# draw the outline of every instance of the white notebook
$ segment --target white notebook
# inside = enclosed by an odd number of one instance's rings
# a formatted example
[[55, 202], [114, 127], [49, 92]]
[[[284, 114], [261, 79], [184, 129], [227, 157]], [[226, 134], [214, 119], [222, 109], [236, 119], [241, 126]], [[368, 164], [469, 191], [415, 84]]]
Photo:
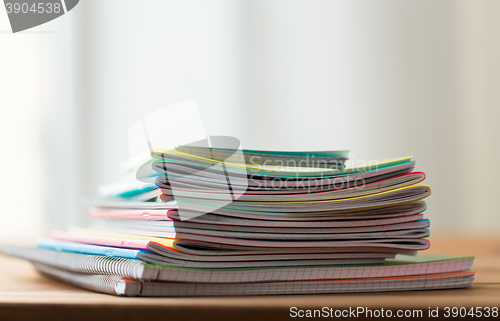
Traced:
[[92, 255], [25, 247], [6, 245], [3, 250], [5, 254], [52, 266], [52, 267], [63, 270], [82, 273], [92, 273], [106, 275], [116, 275], [134, 279], [205, 283], [212, 282], [222, 283], [231, 282], [259, 282], [313, 280], [329, 279], [382, 278], [390, 277], [463, 272], [471, 270], [474, 258], [433, 255], [423, 255], [411, 256], [398, 254], [395, 259], [386, 259], [384, 263], [379, 265], [357, 266], [313, 266], [254, 268], [213, 269], [185, 268], [147, 264], [139, 260], [127, 259], [97, 255]]
[[165, 297], [176, 296], [217, 296], [240, 295], [267, 295], [290, 294], [317, 294], [340, 293], [400, 291], [445, 289], [464, 288], [472, 286], [474, 279], [474, 272], [466, 272], [386, 278], [375, 278], [353, 279], [301, 281], [236, 283], [192, 283], [145, 281], [133, 280], [116, 276], [85, 274], [60, 270], [41, 263], [34, 263], [37, 270], [49, 276], [73, 285], [98, 292], [122, 296]]

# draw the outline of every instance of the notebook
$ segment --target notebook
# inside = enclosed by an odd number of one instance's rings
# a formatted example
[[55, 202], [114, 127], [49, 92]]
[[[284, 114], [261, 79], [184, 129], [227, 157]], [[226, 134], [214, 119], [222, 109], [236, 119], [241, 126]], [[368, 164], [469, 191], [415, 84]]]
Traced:
[[257, 240], [239, 239], [182, 233], [178, 233], [177, 236], [183, 237], [178, 239], [151, 237], [113, 233], [98, 230], [78, 229], [74, 229], [72, 233], [56, 231], [50, 233], [51, 238], [68, 241], [99, 245], [125, 247], [143, 249], [155, 252], [156, 248], [168, 248], [183, 251], [188, 247], [197, 248], [197, 252], [212, 252], [216, 250], [228, 249], [242, 251], [248, 250], [257, 252], [280, 249], [308, 249], [308, 251], [314, 251], [319, 248], [322, 248], [329, 251], [336, 249], [340, 249], [344, 251], [351, 248], [387, 251], [387, 253], [403, 253], [407, 250], [411, 251], [424, 250], [429, 247], [429, 241], [421, 238], [411, 239], [398, 238], [357, 240], [311, 241], [277, 241]]
[[38, 248], [60, 251], [66, 251], [85, 254], [102, 255], [113, 257], [140, 259], [148, 263], [181, 267], [204, 268], [227, 268], [250, 267], [274, 267], [297, 266], [338, 265], [369, 264], [381, 264], [386, 257], [394, 257], [394, 255], [379, 253], [321, 253], [317, 254], [313, 253], [269, 255], [259, 255], [247, 256], [243, 255], [221, 256], [198, 256], [171, 250], [167, 251], [154, 253], [142, 250], [124, 249], [105, 246], [99, 246], [80, 243], [56, 240], [50, 239], [40, 238], [35, 241]]
[[[268, 191], [256, 191], [248, 190], [237, 199], [240, 201], [266, 202], [284, 202], [289, 201], [293, 202], [302, 201], [318, 201], [331, 200], [364, 196], [376, 193], [384, 192], [392, 190], [417, 184], [425, 179], [425, 174], [418, 172], [399, 175], [371, 183], [363, 183], [362, 189], [359, 185], [348, 188], [328, 190], [328, 189], [320, 190], [307, 187], [297, 191], [297, 189], [276, 189]], [[223, 200], [227, 199], [227, 192], [223, 190], [217, 191], [210, 190], [210, 193], [198, 186], [187, 186], [183, 188], [178, 187], [175, 196], [187, 198], [207, 198]], [[173, 196], [172, 190], [166, 189], [162, 189], [163, 195], [169, 196]]]
[[[215, 223], [203, 223], [188, 221], [168, 220], [170, 219], [150, 221], [152, 220], [123, 219], [93, 219], [90, 224], [96, 228], [125, 228], [149, 231], [174, 232], [178, 229], [193, 230], [209, 230], [239, 232], [266, 233], [274, 233], [281, 234], [286, 233], [309, 234], [331, 234], [354, 233], [360, 233], [384, 231], [392, 231], [424, 228], [428, 228], [430, 224], [429, 219], [423, 219], [423, 214], [402, 217], [406, 220], [398, 221], [394, 219], [348, 221], [359, 225], [349, 226], [342, 226], [341, 223], [346, 223], [346, 221], [334, 222], [323, 222], [323, 226], [318, 222], [307, 222], [310, 223], [316, 223], [315, 226], [309, 227], [297, 224], [294, 222], [281, 222], [282, 226], [249, 226], [244, 224], [253, 224], [253, 221], [245, 220], [239, 220], [240, 225], [223, 224]], [[334, 226], [337, 224], [341, 226]]]
[[228, 205], [218, 207], [219, 204], [217, 200], [208, 200], [188, 202], [184, 199], [170, 202], [134, 202], [107, 200], [99, 201], [88, 204], [93, 206], [117, 208], [138, 209], [177, 209], [177, 204], [181, 203], [185, 210], [197, 211], [201, 213], [212, 213], [224, 215], [239, 215], [239, 217], [251, 217], [251, 214], [245, 216], [245, 212], [253, 212], [253, 217], [260, 212], [271, 212], [278, 215], [281, 213], [292, 213], [326, 212], [345, 210], [336, 214], [348, 214], [350, 209], [358, 212], [364, 209], [377, 211], [392, 210], [389, 208], [382, 208], [383, 206], [392, 205], [401, 205], [412, 202], [421, 200], [427, 197], [431, 194], [431, 188], [427, 185], [414, 185], [410, 186], [384, 192], [358, 197], [320, 201], [276, 202], [239, 202], [235, 200]]
[[222, 203], [214, 198], [201, 200], [200, 198], [195, 199], [187, 198], [176, 199], [176, 203], [182, 203], [184, 209], [209, 213], [210, 212], [218, 213], [218, 210], [211, 211], [206, 208], [222, 208], [230, 210], [243, 210], [268, 211], [284, 213], [309, 212], [367, 208], [386, 205], [401, 204], [421, 200], [427, 197], [431, 194], [431, 188], [427, 185], [414, 185], [396, 189], [358, 197], [315, 201], [281, 201], [265, 202], [255, 201], [249, 202], [245, 201], [233, 200], [230, 204], [218, 207]]
[[58, 251], [65, 251], [77, 253], [100, 255], [112, 257], [117, 257], [133, 259], [138, 259], [140, 253], [147, 253], [147, 251], [116, 247], [103, 246], [81, 243], [57, 240], [53, 239], [45, 238], [39, 238], [35, 240], [36, 247], [43, 249], [48, 249]]
[[[268, 175], [276, 177], [328, 177], [344, 175], [354, 173], [370, 171], [399, 165], [414, 166], [414, 162], [408, 157], [373, 163], [367, 165], [342, 169], [323, 167], [309, 166], [305, 167], [297, 166], [288, 166], [287, 162], [280, 162], [277, 167], [273, 165], [247, 164], [231, 163], [227, 161], [223, 161], [213, 158], [205, 158], [194, 155], [171, 150], [159, 149], [152, 149], [151, 156], [157, 160], [152, 163], [153, 169], [163, 174], [167, 168], [174, 170], [177, 168], [183, 172], [188, 167], [193, 169], [217, 173], [219, 169], [213, 168], [214, 163], [220, 162], [224, 162], [225, 166], [225, 171], [239, 175], [237, 173], [263, 176]], [[141, 176], [148, 171], [143, 167], [143, 172], [139, 171]]]
[[[414, 161], [403, 162], [403, 163], [380, 167], [376, 166], [370, 167], [360, 171], [355, 169], [325, 173], [310, 175], [303, 172], [279, 172], [261, 173], [228, 172], [235, 179], [233, 184], [237, 190], [240, 184], [244, 186], [250, 191], [257, 191], [261, 190], [276, 191], [285, 188], [290, 192], [310, 187], [320, 190], [327, 190], [348, 188], [359, 185], [360, 181], [364, 183], [370, 183], [381, 180], [408, 173], [412, 171], [415, 165]], [[150, 177], [156, 176], [155, 183], [162, 188], [169, 188], [171, 180], [175, 182], [180, 186], [196, 188], [204, 188], [223, 189], [225, 173], [209, 167], [189, 167], [179, 164], [169, 164], [169, 173], [167, 173], [163, 163], [154, 162], [143, 166], [152, 166], [151, 172], [147, 174]], [[196, 177], [185, 175], [193, 172], [202, 172], [203, 176]]]
[[90, 226], [93, 229], [98, 230], [115, 232], [125, 234], [130, 234], [155, 237], [174, 238], [189, 238], [191, 234], [205, 236], [213, 236], [229, 238], [253, 240], [290, 240], [294, 241], [305, 240], [329, 240], [405, 238], [409, 239], [427, 237], [429, 234], [429, 221], [425, 219], [407, 223], [371, 227], [351, 228], [314, 228], [310, 229], [302, 228], [264, 228], [210, 225], [206, 225], [186, 222], [175, 222], [171, 225], [164, 221], [145, 222], [153, 224], [143, 224], [132, 221], [101, 220], [92, 222]]
[[[210, 213], [191, 217], [188, 221], [194, 221], [205, 218], [205, 222], [210, 218], [223, 219], [219, 216], [242, 218], [255, 220], [272, 221], [304, 221], [327, 220], [346, 220], [391, 218], [417, 214], [422, 212], [426, 209], [426, 205], [424, 201], [415, 201], [415, 202], [366, 208], [359, 208], [340, 210], [321, 211], [309, 212], [294, 212], [282, 213], [265, 209], [261, 210], [232, 210], [225, 208], [214, 210]], [[180, 220], [180, 216], [176, 213], [177, 205], [176, 201], [164, 202], [143, 202], [121, 201], [106, 199], [87, 199], [86, 202], [89, 207], [107, 210], [113, 210], [117, 213], [122, 210], [132, 211], [147, 211], [145, 215], [151, 210], [170, 210], [168, 215], [176, 219]], [[212, 214], [217, 214], [217, 216], [212, 216]]]
[[[230, 158], [231, 161], [235, 161], [239, 164], [267, 165], [306, 167], [324, 168], [325, 167], [329, 168], [333, 166], [340, 168], [343, 167], [349, 153], [347, 150], [341, 151], [275, 151], [253, 150], [244, 149], [238, 154], [236, 149], [210, 147], [192, 146], [185, 145], [176, 147], [175, 151], [208, 159], [223, 161]], [[165, 157], [154, 152], [153, 156], [158, 158]]]
[[398, 254], [395, 259], [388, 259], [382, 264], [373, 266], [321, 266], [311, 267], [307, 266], [278, 268], [274, 267], [268, 268], [209, 269], [183, 268], [160, 265], [147, 264], [139, 260], [126, 259], [106, 256], [90, 255], [44, 249], [7, 245], [3, 249], [5, 254], [52, 266], [58, 269], [81, 273], [109, 275], [117, 275], [128, 278], [147, 280], [209, 283], [213, 282], [222, 283], [311, 280], [334, 279], [381, 278], [404, 276], [412, 276], [430, 274], [438, 274], [470, 271], [475, 257], [460, 257], [436, 255], [423, 255], [411, 256]]
[[76, 286], [98, 292], [121, 296], [138, 297], [148, 297], [213, 296], [244, 295], [312, 294], [348, 293], [426, 290], [463, 288], [472, 286], [474, 279], [474, 272], [466, 272], [386, 278], [348, 279], [334, 280], [296, 281], [239, 283], [192, 283], [141, 281], [115, 276], [92, 274], [85, 274], [60, 270], [41, 263], [35, 263], [35, 269], [48, 276]]
[[[314, 217], [309, 221], [303, 220], [299, 221], [265, 220], [246, 219], [213, 214], [207, 214], [193, 218], [188, 221], [183, 221], [186, 223], [216, 224], [222, 226], [228, 225], [233, 226], [263, 227], [272, 228], [278, 227], [301, 228], [318, 228], [366, 227], [382, 225], [386, 225], [409, 222], [423, 219], [423, 214], [421, 213], [425, 208], [425, 202], [415, 202], [416, 208], [411, 211], [401, 210], [401, 213], [395, 213], [395, 217], [384, 217], [376, 216], [360, 217], [359, 215], [353, 220], [351, 215], [343, 219], [342, 215], [327, 217], [320, 217], [313, 221]], [[91, 208], [88, 209], [88, 213], [91, 218], [100, 219], [133, 220], [137, 222], [144, 220], [157, 221], [175, 221], [180, 222], [180, 217], [176, 210], [154, 210], [99, 208]]]

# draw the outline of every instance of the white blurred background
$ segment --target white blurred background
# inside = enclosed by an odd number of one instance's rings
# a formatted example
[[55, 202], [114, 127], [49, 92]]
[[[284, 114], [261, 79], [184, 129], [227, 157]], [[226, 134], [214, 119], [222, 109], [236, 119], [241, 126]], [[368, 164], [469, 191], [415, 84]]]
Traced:
[[294, 150], [350, 149], [353, 160], [376, 160], [411, 155], [417, 160], [417, 170], [426, 172], [434, 193], [428, 200], [427, 216], [431, 221], [431, 230], [456, 230], [494, 231], [500, 227], [500, 217], [497, 202], [500, 178], [497, 161], [500, 157], [500, 1], [466, 0], [382, 0], [374, 1], [264, 0], [184, 1], [82, 0], [72, 11], [56, 20], [18, 34], [12, 34], [5, 11], [0, 10], [0, 143], [2, 147], [0, 159], [0, 232], [3, 238], [40, 235], [55, 226], [60, 228], [85, 222], [85, 211], [80, 201], [82, 195], [94, 195], [97, 185], [119, 179], [118, 163], [128, 158], [127, 129], [140, 117], [167, 105], [194, 97], [198, 101], [208, 135], [231, 135], [240, 138], [244, 148]]

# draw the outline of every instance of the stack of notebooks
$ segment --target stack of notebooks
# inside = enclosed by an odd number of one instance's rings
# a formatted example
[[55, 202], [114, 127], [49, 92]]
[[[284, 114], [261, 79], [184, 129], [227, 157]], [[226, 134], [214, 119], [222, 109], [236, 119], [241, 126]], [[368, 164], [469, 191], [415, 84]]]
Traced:
[[139, 180], [102, 186], [99, 190], [101, 198], [89, 201], [90, 228], [75, 228], [68, 231], [53, 231], [48, 238], [36, 240], [36, 248], [5, 246], [4, 253], [30, 260], [41, 273], [68, 283], [99, 292], [125, 296], [186, 296], [219, 295], [298, 294], [395, 291], [465, 288], [473, 285], [474, 273], [470, 271], [474, 257], [458, 257], [423, 255], [416, 252], [428, 249], [429, 221], [423, 217], [426, 205], [423, 200], [431, 194], [430, 186], [421, 184], [426, 174], [413, 171], [416, 163], [410, 157], [356, 167], [345, 167], [348, 151], [289, 152], [245, 150], [236, 158], [234, 149], [181, 146], [173, 150], [152, 150], [150, 158], [134, 173]]

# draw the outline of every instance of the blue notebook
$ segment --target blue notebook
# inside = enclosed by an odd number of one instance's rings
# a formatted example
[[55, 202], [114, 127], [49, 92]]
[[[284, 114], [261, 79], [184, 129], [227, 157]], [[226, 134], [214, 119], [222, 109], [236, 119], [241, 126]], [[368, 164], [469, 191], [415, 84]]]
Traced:
[[85, 254], [100, 255], [108, 256], [113, 257], [118, 257], [132, 259], [139, 259], [139, 253], [150, 253], [150, 252], [142, 250], [127, 249], [114, 247], [102, 246], [79, 243], [66, 241], [57, 240], [45, 238], [38, 238], [35, 243], [38, 248], [48, 249], [52, 250], [72, 252]]

